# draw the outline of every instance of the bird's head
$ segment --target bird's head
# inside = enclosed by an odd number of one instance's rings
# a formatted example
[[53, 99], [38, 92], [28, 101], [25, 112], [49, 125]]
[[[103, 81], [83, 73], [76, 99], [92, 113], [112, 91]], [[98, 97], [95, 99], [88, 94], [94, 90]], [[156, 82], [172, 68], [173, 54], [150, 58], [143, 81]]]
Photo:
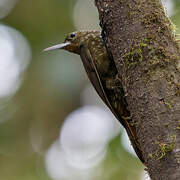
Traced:
[[75, 54], [80, 54], [80, 48], [81, 42], [84, 38], [89, 32], [87, 31], [76, 31], [78, 32], [73, 32], [68, 34], [67, 37], [66, 37], [64, 42], [57, 45], [55, 45], [51, 47], [44, 49], [44, 51], [47, 51], [59, 49], [64, 49], [70, 52], [77, 53]]

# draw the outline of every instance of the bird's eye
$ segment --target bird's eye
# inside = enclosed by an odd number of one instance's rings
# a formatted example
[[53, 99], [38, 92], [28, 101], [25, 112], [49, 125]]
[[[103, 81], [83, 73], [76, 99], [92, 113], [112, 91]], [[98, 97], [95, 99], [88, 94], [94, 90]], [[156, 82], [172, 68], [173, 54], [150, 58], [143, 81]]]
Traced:
[[76, 37], [75, 36], [75, 34], [73, 33], [69, 36], [72, 38]]

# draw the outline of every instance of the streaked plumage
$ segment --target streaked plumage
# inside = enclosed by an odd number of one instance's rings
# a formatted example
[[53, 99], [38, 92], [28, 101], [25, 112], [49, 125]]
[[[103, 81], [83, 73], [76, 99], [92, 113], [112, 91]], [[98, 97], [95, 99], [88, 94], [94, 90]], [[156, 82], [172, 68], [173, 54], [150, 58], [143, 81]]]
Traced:
[[115, 116], [125, 128], [133, 146], [140, 160], [144, 162], [139, 144], [137, 140], [136, 130], [134, 128], [130, 113], [127, 108], [127, 103], [124, 97], [124, 92], [121, 84], [118, 78], [117, 70], [113, 60], [108, 56], [104, 43], [102, 39], [100, 31], [80, 31], [71, 33], [66, 37], [65, 42], [55, 46], [45, 49], [47, 51], [57, 49], [64, 49], [70, 52], [75, 53], [80, 55], [85, 69], [90, 80], [95, 89], [101, 98]]

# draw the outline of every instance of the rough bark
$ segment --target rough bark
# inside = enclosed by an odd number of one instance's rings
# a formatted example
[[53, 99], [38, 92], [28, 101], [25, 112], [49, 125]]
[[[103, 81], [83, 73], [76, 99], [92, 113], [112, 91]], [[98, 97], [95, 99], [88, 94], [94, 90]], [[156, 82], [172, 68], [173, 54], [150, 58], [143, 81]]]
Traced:
[[180, 49], [175, 39], [173, 25], [166, 15], [163, 8], [160, 0], [94, 0], [99, 12], [99, 16], [104, 33], [104, 39], [108, 49], [112, 54], [114, 60], [125, 92], [129, 110], [132, 116], [138, 137], [138, 140], [143, 153], [148, 172], [153, 180], [175, 180], [180, 179]]

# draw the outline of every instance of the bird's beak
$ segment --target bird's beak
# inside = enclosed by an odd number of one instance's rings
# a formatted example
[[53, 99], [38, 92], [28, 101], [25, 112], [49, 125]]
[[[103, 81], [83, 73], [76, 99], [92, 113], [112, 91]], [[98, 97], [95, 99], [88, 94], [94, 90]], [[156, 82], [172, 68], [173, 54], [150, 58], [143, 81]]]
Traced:
[[49, 47], [43, 50], [44, 52], [54, 50], [61, 49], [65, 49], [63, 48], [71, 44], [71, 42], [65, 42], [63, 43]]

